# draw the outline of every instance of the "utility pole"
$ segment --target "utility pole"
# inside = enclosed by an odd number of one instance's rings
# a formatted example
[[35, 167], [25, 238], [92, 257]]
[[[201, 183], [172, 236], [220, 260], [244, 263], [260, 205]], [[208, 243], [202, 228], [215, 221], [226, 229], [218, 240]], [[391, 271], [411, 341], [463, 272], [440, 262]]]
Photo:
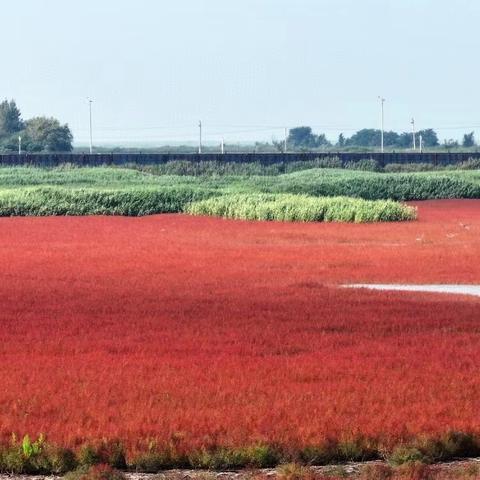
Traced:
[[378, 96], [379, 101], [380, 99], [381, 107], [381, 153], [384, 153], [384, 106], [385, 98]]
[[91, 155], [93, 152], [93, 144], [92, 125], [92, 105], [93, 99], [92, 101], [89, 97], [88, 99], [89, 105], [89, 125], [90, 139], [89, 150]]
[[22, 148], [21, 144], [22, 138], [21, 136], [18, 136], [18, 154], [21, 155], [22, 153]]
[[202, 152], [202, 123], [200, 120], [198, 125], [199, 127], [199, 144], [198, 153], [201, 154]]
[[413, 145], [413, 149], [415, 152], [416, 148], [416, 138], [415, 125], [415, 121], [413, 117], [411, 120], [412, 128]]
[[285, 127], [284, 130], [284, 153], [287, 153], [287, 127]]
[[420, 153], [423, 153], [423, 138], [421, 134], [419, 136], [419, 145]]
[[221, 154], [224, 154], [225, 152], [225, 146], [224, 137], [222, 137], [221, 146]]

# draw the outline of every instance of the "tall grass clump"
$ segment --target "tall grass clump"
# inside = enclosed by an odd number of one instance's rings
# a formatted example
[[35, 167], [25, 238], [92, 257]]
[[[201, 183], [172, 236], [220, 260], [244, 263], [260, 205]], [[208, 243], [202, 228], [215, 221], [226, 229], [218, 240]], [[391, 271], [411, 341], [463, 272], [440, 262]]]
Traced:
[[268, 193], [287, 193], [302, 194], [314, 196], [346, 196], [371, 200], [388, 199], [400, 201], [436, 199], [463, 198], [480, 198], [480, 182], [478, 176], [473, 172], [439, 172], [417, 173], [393, 173], [389, 174], [373, 172], [338, 170], [323, 171], [317, 168], [312, 170], [283, 175], [267, 182], [256, 179], [252, 180], [254, 187]]
[[190, 204], [187, 208], [188, 213], [196, 215], [210, 215], [233, 219], [254, 220], [267, 220], [313, 222], [354, 222], [359, 223], [368, 222], [412, 220], [416, 218], [416, 210], [412, 207], [391, 201], [369, 201], [344, 197], [318, 198], [305, 195], [279, 194], [232, 194], [207, 199]]
[[62, 187], [40, 187], [6, 190], [0, 192], [0, 216], [34, 216], [57, 215], [120, 215], [137, 216], [162, 213], [174, 213], [183, 211], [185, 206], [193, 201], [209, 198], [214, 192], [194, 187], [180, 186], [178, 187], [144, 188], [106, 189], [70, 189]]

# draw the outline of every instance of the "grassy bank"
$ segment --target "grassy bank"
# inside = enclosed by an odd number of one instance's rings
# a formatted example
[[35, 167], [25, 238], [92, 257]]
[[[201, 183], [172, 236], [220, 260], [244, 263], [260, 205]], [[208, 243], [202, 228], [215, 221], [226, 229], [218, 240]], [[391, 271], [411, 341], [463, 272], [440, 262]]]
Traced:
[[[386, 173], [359, 171], [348, 169], [312, 168], [280, 174], [262, 175], [235, 175], [209, 172], [196, 175], [159, 175], [133, 169], [102, 167], [79, 168], [65, 166], [60, 168], [11, 167], [0, 168], [0, 215], [78, 215], [95, 214], [140, 215], [170, 212], [183, 212], [187, 207], [192, 214], [197, 207], [189, 207], [190, 203], [215, 197], [228, 196], [224, 201], [211, 202], [211, 206], [231, 201], [252, 203], [245, 197], [231, 197], [235, 195], [285, 194], [276, 198], [274, 207], [269, 199], [269, 211], [257, 217], [278, 219], [295, 219], [307, 221], [311, 218], [336, 219], [348, 218], [352, 221], [381, 221], [388, 218], [379, 212], [394, 211], [391, 203], [388, 208], [373, 204], [363, 204], [362, 213], [368, 208], [373, 209], [370, 214], [339, 214], [330, 216], [331, 208], [325, 210], [325, 199], [316, 203], [303, 197], [348, 197], [367, 200], [393, 200], [397, 201], [451, 198], [480, 198], [480, 171], [452, 171], [409, 173]], [[396, 211], [401, 213], [402, 207], [396, 206]], [[394, 213], [393, 218], [404, 218]], [[241, 218], [237, 212], [234, 218]], [[354, 204], [347, 202], [349, 208]]]

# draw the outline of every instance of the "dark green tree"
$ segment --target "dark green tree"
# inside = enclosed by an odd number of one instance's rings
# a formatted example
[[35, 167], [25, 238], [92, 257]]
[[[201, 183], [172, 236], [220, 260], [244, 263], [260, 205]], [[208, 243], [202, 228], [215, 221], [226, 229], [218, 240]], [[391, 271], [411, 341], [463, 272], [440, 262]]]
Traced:
[[20, 110], [18, 109], [14, 100], [5, 100], [0, 103], [0, 138], [4, 138], [12, 135], [22, 130], [24, 126], [21, 116]]
[[315, 136], [312, 131], [311, 127], [303, 126], [290, 129], [288, 137], [287, 142], [292, 148], [313, 147], [315, 143]]
[[[348, 139], [347, 138], [346, 144], [350, 146], [371, 147], [376, 147], [380, 146], [381, 140], [381, 131], [377, 129], [363, 129], [358, 131]], [[385, 131], [384, 134], [384, 146], [397, 146], [399, 136], [398, 133], [391, 131]]]
[[343, 134], [344, 133], [340, 133], [338, 138], [337, 145], [337, 146], [342, 147], [344, 147], [346, 142], [345, 138]]
[[439, 142], [437, 134], [433, 129], [425, 129], [417, 132], [418, 139], [419, 138], [421, 134], [422, 139], [422, 143], [424, 147], [435, 147], [439, 145]]
[[474, 133], [472, 130], [472, 132], [464, 134], [462, 144], [463, 147], [473, 147], [475, 146], [475, 142]]
[[68, 152], [72, 150], [72, 146], [73, 136], [67, 124], [61, 125], [59, 121], [53, 118], [41, 117], [35, 117], [26, 121], [24, 133], [25, 141], [24, 145], [27, 151]]
[[406, 132], [402, 132], [398, 137], [397, 144], [396, 146], [400, 148], [411, 148], [413, 144], [413, 142], [412, 133]]
[[316, 135], [312, 131], [311, 127], [303, 126], [299, 126], [301, 127], [296, 127], [289, 130], [289, 134], [287, 140], [289, 146], [294, 149], [301, 149], [316, 148], [324, 146], [330, 145], [330, 143], [324, 134]]

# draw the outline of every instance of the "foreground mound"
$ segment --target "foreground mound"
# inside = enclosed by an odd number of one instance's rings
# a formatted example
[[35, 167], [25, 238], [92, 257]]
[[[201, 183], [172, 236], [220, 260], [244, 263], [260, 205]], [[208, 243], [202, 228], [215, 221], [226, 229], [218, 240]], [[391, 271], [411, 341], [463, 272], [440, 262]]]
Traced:
[[234, 194], [210, 198], [193, 203], [186, 209], [189, 213], [200, 215], [212, 215], [235, 219], [258, 220], [300, 221], [309, 222], [318, 221], [333, 222], [358, 222], [399, 221], [412, 220], [416, 218], [416, 208], [388, 200], [380, 201], [370, 201], [345, 197], [337, 197], [319, 198], [303, 195], [281, 194]]

